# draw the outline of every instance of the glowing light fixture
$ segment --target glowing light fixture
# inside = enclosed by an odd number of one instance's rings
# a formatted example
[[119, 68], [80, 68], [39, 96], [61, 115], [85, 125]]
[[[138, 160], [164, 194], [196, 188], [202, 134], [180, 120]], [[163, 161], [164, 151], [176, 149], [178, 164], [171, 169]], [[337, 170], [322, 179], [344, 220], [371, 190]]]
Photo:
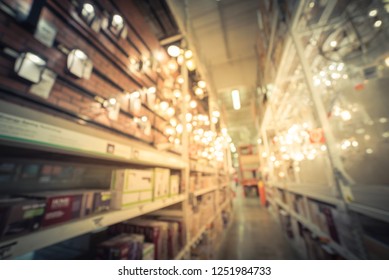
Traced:
[[374, 9], [369, 12], [369, 17], [373, 17], [377, 16], [378, 12], [377, 9]]
[[330, 42], [330, 46], [334, 48], [337, 46], [337, 41], [334, 40]]
[[198, 87], [195, 89], [195, 94], [198, 95], [198, 96], [203, 95], [204, 92], [202, 88]]
[[232, 98], [233, 106], [234, 110], [239, 110], [241, 107], [240, 98], [240, 94], [238, 90], [232, 90]]
[[374, 23], [374, 27], [377, 28], [381, 27], [382, 23], [382, 20], [376, 20]]
[[389, 66], [389, 56], [385, 58], [385, 63], [388, 68]]
[[194, 100], [192, 100], [192, 102], [191, 100], [189, 104], [190, 108], [192, 108], [193, 109], [197, 107], [197, 102]]
[[191, 59], [186, 61], [186, 65], [189, 71], [191, 71], [195, 70], [196, 67], [194, 61]]
[[198, 87], [203, 88], [203, 90], [206, 86], [206, 82], [202, 80], [198, 81], [197, 85], [198, 83]]
[[172, 57], [178, 57], [180, 55], [181, 51], [181, 50], [178, 46], [174, 45], [170, 45], [167, 50], [168, 54]]
[[184, 55], [186, 59], [189, 59], [193, 57], [193, 52], [190, 50], [186, 50], [188, 51], [185, 51]]

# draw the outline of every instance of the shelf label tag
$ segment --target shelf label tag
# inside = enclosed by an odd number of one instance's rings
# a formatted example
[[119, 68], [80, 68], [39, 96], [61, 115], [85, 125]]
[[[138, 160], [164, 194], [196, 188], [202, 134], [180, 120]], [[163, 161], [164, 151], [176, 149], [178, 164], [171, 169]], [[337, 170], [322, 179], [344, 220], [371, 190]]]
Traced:
[[93, 219], [94, 225], [97, 227], [103, 227], [103, 226], [102, 222], [104, 217], [100, 217]]

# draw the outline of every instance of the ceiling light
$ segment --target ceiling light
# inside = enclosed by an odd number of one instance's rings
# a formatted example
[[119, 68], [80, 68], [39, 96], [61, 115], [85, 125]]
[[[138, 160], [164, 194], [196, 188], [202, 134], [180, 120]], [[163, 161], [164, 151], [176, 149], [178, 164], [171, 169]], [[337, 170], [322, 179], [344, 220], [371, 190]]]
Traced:
[[351, 119], [351, 113], [348, 111], [343, 111], [341, 114], [341, 118], [345, 121], [347, 121]]
[[184, 79], [182, 76], [178, 76], [177, 78], [177, 82], [180, 84], [183, 84], [185, 80]]
[[376, 20], [374, 23], [374, 27], [377, 28], [378, 28], [382, 25], [382, 21], [380, 20]]
[[181, 50], [178, 46], [174, 45], [170, 45], [167, 50], [168, 54], [172, 57], [178, 57], [180, 55], [181, 51]]
[[161, 110], [164, 111], [165, 111], [169, 108], [169, 104], [165, 101], [162, 101], [159, 105]]
[[115, 14], [112, 19], [113, 23], [117, 25], [122, 25], [124, 22], [123, 18], [121, 18], [123, 17], [117, 14]]
[[168, 69], [174, 72], [175, 71], [177, 71], [178, 67], [178, 66], [175, 60], [174, 59], [170, 59], [168, 63]]
[[185, 51], [184, 55], [186, 59], [188, 59], [192, 58], [193, 54], [194, 53], [190, 50], [186, 50], [188, 51]]
[[184, 61], [184, 59], [183, 55], [179, 55], [177, 58], [177, 63], [180, 65], [182, 65]]
[[92, 13], [94, 12], [94, 8], [93, 5], [89, 4], [91, 3], [86, 3], [83, 5], [83, 9], [88, 13]]
[[147, 89], [147, 93], [150, 94], [155, 94], [156, 92], [156, 88], [154, 87], [150, 87]]
[[337, 41], [334, 40], [330, 42], [330, 46], [334, 48], [337, 46]]
[[213, 111], [212, 114], [214, 117], [219, 118], [220, 116], [220, 112], [218, 111]]
[[192, 100], [192, 102], [191, 100], [189, 104], [190, 108], [192, 108], [193, 109], [197, 107], [197, 102], [194, 100]]
[[240, 95], [238, 90], [232, 90], [232, 98], [233, 106], [234, 110], [239, 110], [241, 107], [240, 99]]
[[194, 61], [191, 59], [186, 61], [186, 65], [189, 71], [191, 71], [195, 70], [196, 67]]
[[110, 98], [109, 100], [109, 104], [113, 106], [117, 103], [117, 100], [114, 98]]
[[176, 127], [176, 129], [177, 133], [181, 134], [183, 131], [183, 125], [182, 124], [178, 124]]
[[373, 153], [373, 149], [369, 148], [367, 149], [366, 150], [367, 155], [368, 154], [372, 154]]
[[190, 122], [192, 119], [192, 114], [191, 113], [187, 113], [185, 117], [187, 122]]
[[164, 55], [161, 51], [157, 51], [155, 54], [155, 58], [159, 61], [162, 61], [164, 59]]
[[206, 86], [206, 82], [201, 80], [199, 81], [198, 82], [198, 87], [203, 88], [207, 87]]
[[388, 55], [385, 59], [385, 63], [388, 68], [389, 66], [389, 57]]
[[378, 10], [376, 9], [374, 9], [369, 12], [369, 17], [373, 17], [377, 16], [378, 12]]
[[170, 117], [174, 116], [175, 112], [175, 109], [171, 107], [170, 106], [167, 110], [167, 115]]
[[195, 94], [199, 96], [204, 94], [204, 92], [202, 88], [198, 87], [195, 89]]
[[312, 8], [310, 9], [314, 8], [315, 4], [314, 0], [313, 2], [312, 0], [309, 4], [309, 8]]
[[181, 91], [179, 89], [175, 89], [173, 92], [173, 93], [176, 98], [180, 98], [181, 96]]
[[171, 118], [173, 119], [170, 119], [170, 124], [174, 127], [178, 126], [177, 125], [177, 120], [175, 118]]

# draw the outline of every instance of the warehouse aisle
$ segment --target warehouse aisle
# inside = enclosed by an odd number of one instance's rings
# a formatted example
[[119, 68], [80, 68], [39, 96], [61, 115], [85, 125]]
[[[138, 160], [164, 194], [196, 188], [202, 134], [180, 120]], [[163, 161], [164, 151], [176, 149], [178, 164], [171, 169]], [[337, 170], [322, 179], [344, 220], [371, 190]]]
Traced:
[[254, 197], [244, 198], [239, 190], [238, 195], [234, 203], [234, 214], [233, 223], [227, 233], [224, 240], [219, 253], [219, 259], [294, 259], [298, 259], [297, 255], [293, 250], [283, 235], [279, 226], [274, 220], [266, 209], [260, 206], [258, 197]]

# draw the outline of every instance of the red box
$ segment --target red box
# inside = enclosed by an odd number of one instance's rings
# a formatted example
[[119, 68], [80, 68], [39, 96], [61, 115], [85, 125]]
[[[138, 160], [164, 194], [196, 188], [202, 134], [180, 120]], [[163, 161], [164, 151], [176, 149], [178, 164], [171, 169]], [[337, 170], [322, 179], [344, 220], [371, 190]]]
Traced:
[[29, 194], [25, 195], [28, 197], [42, 199], [46, 199], [46, 207], [45, 214], [41, 226], [44, 227], [68, 221], [72, 219], [79, 218], [81, 215], [82, 206], [83, 202], [83, 193], [77, 192], [45, 192]]

